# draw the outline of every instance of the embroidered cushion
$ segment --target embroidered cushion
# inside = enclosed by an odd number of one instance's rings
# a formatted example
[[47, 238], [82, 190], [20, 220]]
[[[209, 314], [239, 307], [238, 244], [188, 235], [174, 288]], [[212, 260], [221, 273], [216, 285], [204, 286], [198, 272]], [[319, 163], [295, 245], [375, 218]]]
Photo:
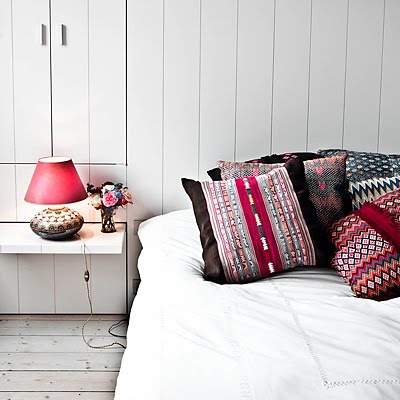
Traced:
[[380, 153], [360, 152], [337, 149], [330, 149], [328, 150], [318, 150], [317, 153], [326, 157], [330, 157], [335, 155], [346, 154], [348, 155], [346, 165], [346, 175], [349, 180], [354, 182], [361, 181], [373, 178], [390, 177], [400, 174], [400, 155], [389, 155]]
[[331, 249], [329, 241], [321, 234], [321, 228], [316, 217], [315, 211], [308, 197], [308, 189], [304, 175], [304, 168], [301, 160], [291, 160], [281, 167], [261, 176], [210, 182], [200, 182], [188, 179], [182, 179], [183, 185], [192, 202], [202, 242], [205, 265], [204, 273], [205, 279], [220, 283], [246, 283], [268, 276], [273, 273], [304, 265], [326, 264], [331, 259]]
[[400, 188], [400, 177], [394, 176], [396, 177], [377, 178], [373, 178], [366, 180], [358, 182], [349, 182], [349, 188], [348, 188], [352, 203], [353, 210], [359, 209], [362, 205], [364, 203], [368, 201], [372, 201], [393, 190]]
[[[350, 209], [346, 187], [345, 169], [346, 167], [346, 154], [327, 158], [322, 158], [304, 161], [305, 175], [307, 183], [309, 187], [311, 201], [315, 207], [318, 219], [325, 228], [329, 228], [332, 223], [347, 214]], [[227, 162], [221, 161], [217, 163], [221, 171], [221, 176], [223, 180], [227, 179], [242, 178], [246, 176], [258, 176], [266, 173], [277, 167], [282, 166], [282, 164], [263, 164], [249, 163]]]
[[[298, 158], [303, 161], [318, 158], [324, 158], [316, 153], [308, 152], [294, 152], [296, 153], [291, 153], [273, 154], [269, 156], [264, 156], [257, 159], [249, 160], [244, 163], [257, 163], [270, 164], [283, 163], [291, 159]], [[218, 167], [213, 169], [206, 171], [213, 181], [222, 180], [221, 171]]]
[[337, 251], [331, 263], [332, 267], [336, 270], [351, 287], [357, 297], [379, 300], [384, 300], [400, 296], [400, 189], [388, 193], [371, 203], [364, 203], [360, 209], [355, 211], [333, 224], [332, 229], [332, 241]]

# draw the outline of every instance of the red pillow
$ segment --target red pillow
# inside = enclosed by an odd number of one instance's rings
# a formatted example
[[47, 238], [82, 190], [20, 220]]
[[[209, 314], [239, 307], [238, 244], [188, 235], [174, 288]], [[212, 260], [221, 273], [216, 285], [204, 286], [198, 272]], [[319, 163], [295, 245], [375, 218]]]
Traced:
[[379, 300], [386, 300], [400, 296], [400, 188], [384, 195], [371, 203], [364, 203], [360, 209], [334, 223], [332, 227], [332, 241], [337, 250], [331, 264], [352, 288], [357, 297]]

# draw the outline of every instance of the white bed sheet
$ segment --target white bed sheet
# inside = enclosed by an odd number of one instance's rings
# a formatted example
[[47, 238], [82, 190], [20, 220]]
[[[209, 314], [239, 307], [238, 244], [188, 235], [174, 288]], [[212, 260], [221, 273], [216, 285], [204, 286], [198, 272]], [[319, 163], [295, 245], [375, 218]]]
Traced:
[[351, 290], [333, 270], [302, 268], [254, 283], [243, 285], [219, 285], [204, 281], [202, 275], [203, 265], [198, 230], [191, 209], [156, 217], [142, 224], [139, 233], [144, 248], [138, 262], [142, 281], [132, 308], [128, 333], [128, 347], [124, 355], [116, 391], [116, 400], [245, 400], [331, 399], [400, 400], [400, 299], [378, 302], [354, 298]]

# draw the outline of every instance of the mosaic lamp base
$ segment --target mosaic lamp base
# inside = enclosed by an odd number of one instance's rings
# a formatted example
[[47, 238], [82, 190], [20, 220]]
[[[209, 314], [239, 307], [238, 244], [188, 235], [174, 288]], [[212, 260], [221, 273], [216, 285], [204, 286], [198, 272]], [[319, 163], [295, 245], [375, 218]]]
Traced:
[[81, 229], [84, 221], [83, 217], [78, 212], [65, 207], [61, 207], [59, 208], [48, 208], [36, 214], [30, 222], [30, 226], [33, 232], [45, 239], [54, 240], [62, 240], [71, 237]]

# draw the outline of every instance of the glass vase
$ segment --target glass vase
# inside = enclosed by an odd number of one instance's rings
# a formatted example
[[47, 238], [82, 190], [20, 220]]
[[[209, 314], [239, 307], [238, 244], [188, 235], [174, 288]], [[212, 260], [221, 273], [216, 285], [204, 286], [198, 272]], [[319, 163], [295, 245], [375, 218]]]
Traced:
[[105, 233], [109, 233], [116, 232], [115, 223], [113, 217], [115, 213], [115, 210], [110, 211], [105, 209], [101, 209], [101, 213], [102, 227], [101, 232]]

